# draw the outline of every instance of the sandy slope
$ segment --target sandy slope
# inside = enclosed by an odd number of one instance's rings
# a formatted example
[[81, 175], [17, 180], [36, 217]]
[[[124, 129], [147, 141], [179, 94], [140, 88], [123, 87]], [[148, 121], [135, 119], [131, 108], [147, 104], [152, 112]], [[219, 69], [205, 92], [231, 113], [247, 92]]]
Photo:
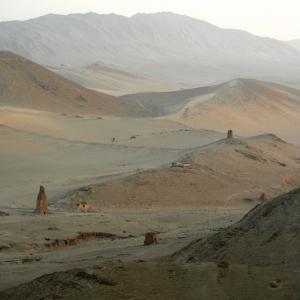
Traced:
[[5, 105], [49, 111], [53, 111], [61, 113], [88, 113], [96, 115], [113, 114], [124, 114], [124, 109], [114, 97], [104, 94], [86, 89], [50, 71], [43, 67], [10, 52], [0, 51], [0, 106]]
[[188, 164], [187, 168], [174, 168], [168, 167], [144, 172], [111, 182], [88, 186], [68, 195], [64, 200], [64, 205], [74, 207], [81, 201], [86, 201], [91, 205], [91, 209], [97, 209], [105, 207], [175, 207], [218, 206], [253, 205], [264, 191], [269, 197], [290, 189], [299, 184], [300, 176], [300, 167], [299, 163], [300, 151], [298, 147], [288, 144], [272, 135], [265, 135], [249, 138], [226, 140], [222, 140], [189, 152], [182, 157], [181, 162]]
[[49, 69], [72, 81], [73, 81], [87, 88], [111, 95], [118, 96], [128, 94], [154, 91], [158, 92], [171, 91], [183, 87], [183, 85], [167, 83], [160, 80], [142, 76], [120, 70], [115, 65], [107, 66], [104, 64], [99, 62], [93, 64], [81, 67], [72, 67], [63, 65], [54, 67], [49, 67]]
[[210, 130], [194, 130], [177, 122], [165, 120], [146, 118], [95, 117], [81, 116], [70, 114], [64, 115], [35, 110], [24, 109], [9, 107], [0, 107], [0, 123], [15, 129], [19, 129], [34, 133], [42, 134], [58, 138], [75, 141], [120, 145], [124, 145], [138, 147], [186, 149], [203, 145], [217, 140], [224, 137], [226, 134]]
[[215, 90], [208, 99], [203, 100], [203, 96], [193, 99], [172, 118], [195, 128], [209, 128], [217, 130], [221, 130], [225, 128], [233, 128], [236, 133], [242, 135], [250, 135], [271, 132], [280, 136], [291, 142], [299, 144], [300, 142], [297, 130], [300, 124], [300, 91], [275, 84], [263, 82], [255, 80], [238, 80], [227, 83]]
[[49, 191], [68, 190], [72, 187], [101, 180], [99, 177], [115, 175], [131, 172], [138, 169], [158, 167], [163, 164], [168, 163], [180, 155], [182, 150], [120, 146], [116, 145], [94, 143], [66, 140], [10, 128], [2, 125], [0, 129], [1, 140], [5, 141], [1, 146], [1, 154], [0, 158], [1, 164], [1, 206], [31, 206], [35, 198], [37, 186], [42, 183], [47, 186]]
[[252, 135], [270, 132], [274, 133], [286, 139], [290, 142], [300, 144], [297, 129], [300, 125], [300, 91], [273, 83], [247, 79], [238, 79], [219, 85], [179, 91], [160, 93], [145, 93], [123, 96], [118, 99], [130, 109], [131, 114], [145, 116], [158, 116], [179, 122], [194, 128], [207, 128], [223, 132], [230, 127], [239, 135]]
[[77, 187], [106, 180], [111, 180], [111, 176], [122, 176], [139, 170], [159, 167], [164, 164], [169, 164], [191, 148], [198, 147], [222, 138], [224, 134], [206, 130], [191, 130], [186, 127], [172, 121], [145, 119], [137, 119], [110, 117], [100, 118], [73, 116], [35, 110], [7, 107], [0, 107], [0, 137], [3, 142], [0, 149], [0, 159], [3, 172], [1, 172], [1, 188], [0, 203], [4, 206], [32, 205], [38, 185], [41, 183], [45, 184], [51, 198]]

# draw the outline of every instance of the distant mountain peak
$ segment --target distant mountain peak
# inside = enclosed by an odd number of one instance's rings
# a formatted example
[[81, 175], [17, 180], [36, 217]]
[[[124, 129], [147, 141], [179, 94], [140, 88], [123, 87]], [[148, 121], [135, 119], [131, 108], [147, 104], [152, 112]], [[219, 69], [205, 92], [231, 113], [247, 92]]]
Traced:
[[59, 66], [63, 64], [73, 67], [80, 67], [102, 61], [107, 65], [113, 64], [119, 69], [168, 82], [190, 86], [201, 86], [224, 82], [237, 77], [267, 78], [271, 80], [286, 81], [300, 84], [300, 52], [287, 43], [273, 39], [259, 37], [240, 30], [223, 29], [201, 20], [170, 12], [161, 12], [149, 14], [140, 13], [129, 17], [113, 14], [98, 14], [91, 12], [86, 14], [58, 15], [49, 15], [23, 22], [10, 22], [0, 23], [0, 50], [9, 50], [43, 65]]

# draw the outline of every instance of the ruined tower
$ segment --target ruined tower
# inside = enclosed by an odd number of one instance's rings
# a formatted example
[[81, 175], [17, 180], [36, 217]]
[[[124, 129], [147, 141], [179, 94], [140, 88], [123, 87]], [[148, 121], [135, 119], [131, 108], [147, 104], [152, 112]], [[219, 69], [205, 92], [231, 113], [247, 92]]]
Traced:
[[38, 195], [36, 204], [36, 208], [35, 212], [41, 214], [47, 214], [48, 212], [48, 204], [47, 197], [46, 195], [44, 186], [40, 186], [40, 189]]
[[227, 137], [227, 139], [232, 139], [233, 137], [233, 130], [228, 130]]

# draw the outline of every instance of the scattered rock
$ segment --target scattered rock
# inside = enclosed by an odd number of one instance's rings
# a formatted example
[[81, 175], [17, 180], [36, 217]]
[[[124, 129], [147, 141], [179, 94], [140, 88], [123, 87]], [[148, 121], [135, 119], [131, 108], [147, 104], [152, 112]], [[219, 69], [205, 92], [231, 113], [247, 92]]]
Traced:
[[104, 277], [102, 277], [98, 275], [89, 273], [83, 270], [84, 271], [80, 271], [75, 275], [78, 277], [82, 279], [85, 279], [89, 281], [93, 281], [97, 283], [102, 285], [115, 286], [117, 285], [117, 282], [110, 278]]
[[278, 282], [277, 281], [274, 281], [270, 282], [270, 288], [275, 289], [279, 288], [280, 286]]
[[150, 245], [157, 244], [158, 242], [158, 234], [154, 232], [149, 232], [145, 234], [144, 246], [145, 245]]
[[42, 258], [40, 257], [29, 257], [27, 258], [23, 258], [22, 261], [23, 264], [26, 263], [36, 262], [41, 261]]
[[60, 229], [56, 227], [48, 227], [47, 230], [52, 231], [59, 231]]
[[0, 212], [0, 217], [3, 216], [9, 216], [9, 214], [5, 212], [1, 211]]

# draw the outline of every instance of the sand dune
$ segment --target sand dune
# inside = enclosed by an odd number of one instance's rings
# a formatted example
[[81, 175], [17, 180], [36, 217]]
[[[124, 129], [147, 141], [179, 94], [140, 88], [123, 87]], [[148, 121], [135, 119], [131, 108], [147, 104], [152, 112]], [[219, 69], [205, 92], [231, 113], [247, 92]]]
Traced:
[[217, 206], [228, 206], [254, 205], [259, 202], [260, 194], [265, 193], [270, 197], [291, 189], [300, 182], [300, 167], [299, 163], [300, 151], [298, 147], [288, 144], [272, 135], [266, 135], [250, 138], [245, 138], [229, 140], [222, 140], [186, 153], [180, 161], [188, 166], [184, 168], [168, 166], [160, 169], [142, 172], [116, 181], [85, 187], [68, 195], [63, 202], [66, 206], [76, 207], [76, 203], [83, 201], [87, 202], [95, 210], [105, 207], [163, 207], [167, 208], [182, 207]]
[[52, 111], [62, 113], [77, 113], [84, 114], [88, 113], [96, 115], [115, 114], [123, 114], [124, 110], [118, 101], [114, 97], [104, 94], [86, 89], [67, 80], [43, 67], [10, 52], [1, 51], [0, 54], [0, 106], [10, 106], [48, 111]]

